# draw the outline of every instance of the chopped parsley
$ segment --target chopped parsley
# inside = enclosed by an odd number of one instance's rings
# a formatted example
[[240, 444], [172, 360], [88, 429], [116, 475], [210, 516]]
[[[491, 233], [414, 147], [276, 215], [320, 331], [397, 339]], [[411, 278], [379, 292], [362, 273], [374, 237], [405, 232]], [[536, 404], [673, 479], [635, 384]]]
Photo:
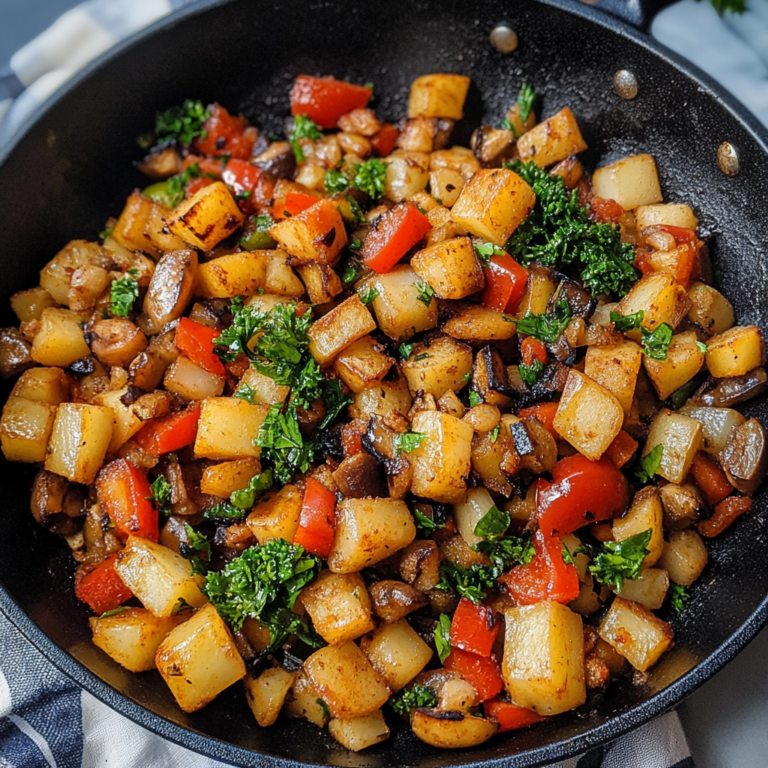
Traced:
[[641, 331], [642, 335], [642, 345], [644, 354], [648, 357], [655, 360], [666, 360], [668, 355], [668, 349], [672, 339], [673, 333], [671, 326], [666, 323], [661, 323], [657, 328], [649, 333], [644, 327]]
[[491, 538], [495, 538], [503, 534], [509, 527], [511, 523], [511, 518], [509, 512], [500, 510], [494, 505], [489, 510], [477, 523], [474, 529], [474, 535], [486, 539]]
[[317, 698], [316, 701], [320, 707], [323, 713], [323, 717], [326, 721], [331, 719], [331, 715], [330, 710], [326, 702], [321, 698]]
[[438, 700], [437, 695], [434, 688], [416, 683], [411, 687], [400, 691], [389, 699], [389, 703], [397, 714], [406, 717], [410, 717], [412, 710], [416, 708], [423, 707], [432, 708], [437, 706]]
[[156, 115], [153, 140], [159, 145], [171, 141], [187, 146], [191, 144], [197, 138], [205, 138], [206, 132], [203, 126], [205, 122], [210, 116], [210, 112], [200, 100], [184, 100], [183, 106], [174, 106], [165, 111]]
[[698, 349], [702, 354], [706, 354], [708, 350], [707, 344], [703, 342], [697, 340], [696, 345]]
[[293, 403], [289, 404], [285, 411], [282, 403], [272, 405], [254, 441], [255, 445], [262, 448], [262, 457], [272, 463], [275, 477], [282, 484], [289, 483], [296, 471], [307, 472], [314, 458], [315, 452], [314, 443], [302, 435], [298, 422], [296, 407]]
[[683, 585], [671, 582], [667, 594], [667, 598], [672, 609], [677, 615], [681, 614], [684, 610], [687, 602], [690, 598], [690, 594]]
[[445, 614], [441, 614], [439, 618], [435, 632], [435, 645], [441, 663], [444, 663], [451, 651], [450, 635], [452, 622], [450, 617]]
[[652, 482], [660, 467], [663, 451], [663, 445], [659, 444], [654, 447], [647, 455], [643, 456], [640, 462], [641, 467], [637, 469], [636, 474], [637, 478], [643, 483], [648, 483]]
[[242, 510], [247, 510], [253, 507], [257, 498], [265, 491], [272, 487], [273, 481], [273, 471], [269, 468], [258, 474], [252, 477], [245, 489], [234, 491], [230, 496], [230, 503], [235, 507]]
[[331, 424], [346, 406], [352, 403], [352, 398], [344, 393], [343, 387], [341, 381], [337, 379], [325, 379], [322, 383], [323, 396], [326, 412], [324, 417], [319, 426], [320, 431], [330, 424]]
[[469, 403], [470, 407], [474, 407], [479, 404], [483, 403], [483, 400], [479, 393], [472, 389], [469, 393]]
[[348, 285], [357, 281], [360, 275], [360, 264], [355, 260], [350, 258], [347, 262], [341, 275], [341, 280], [344, 285]]
[[474, 249], [478, 259], [484, 268], [489, 268], [493, 256], [500, 256], [507, 255], [505, 250], [491, 243], [482, 243], [480, 244], [475, 244]]
[[674, 392], [672, 394], [669, 399], [672, 408], [677, 411], [682, 407], [698, 388], [700, 381], [697, 377], [689, 381]]
[[492, 537], [475, 545], [473, 549], [487, 555], [491, 560], [493, 566], [497, 571], [497, 576], [502, 574], [505, 570], [514, 565], [528, 565], [536, 554], [531, 533], [523, 530], [519, 535], [507, 535], [503, 537]]
[[237, 390], [234, 393], [234, 397], [244, 400], [253, 405], [261, 404], [257, 401], [257, 392], [253, 387], [246, 383], [240, 383]]
[[365, 192], [375, 201], [385, 194], [385, 179], [387, 166], [380, 158], [373, 158], [361, 164], [353, 164], [354, 176], [352, 180], [352, 186]]
[[570, 321], [572, 313], [570, 306], [565, 298], [560, 298], [556, 302], [552, 312], [537, 314], [529, 312], [522, 318], [516, 321], [518, 332], [538, 339], [546, 343], [554, 344], [567, 327]]
[[536, 358], [530, 366], [522, 363], [518, 365], [518, 371], [523, 382], [530, 386], [535, 385], [539, 378], [544, 368], [543, 363]]
[[113, 317], [126, 317], [130, 314], [134, 303], [138, 297], [138, 282], [129, 276], [127, 276], [111, 281], [110, 294], [110, 312]]
[[441, 579], [434, 588], [440, 590], [454, 592], [461, 597], [465, 597], [475, 603], [481, 603], [485, 598], [485, 590], [494, 587], [497, 578], [501, 575], [502, 571], [497, 564], [485, 565], [460, 566], [449, 560], [444, 560], [440, 566]]
[[494, 444], [498, 439], [500, 432], [500, 424], [499, 424], [492, 430], [491, 435], [491, 439]]
[[374, 286], [369, 286], [368, 288], [362, 289], [357, 293], [362, 303], [367, 306], [372, 303], [379, 294], [378, 289]]
[[409, 358], [415, 346], [415, 343], [400, 343], [398, 350], [401, 357], [404, 360]]
[[435, 294], [434, 290], [427, 282], [422, 280], [413, 284], [417, 289], [417, 300], [427, 307], [430, 307]]
[[519, 110], [521, 120], [524, 124], [530, 114], [537, 95], [531, 86], [525, 83], [522, 86], [518, 96], [517, 103]]
[[160, 475], [151, 483], [152, 496], [147, 499], [156, 505], [159, 513], [167, 518], [172, 514], [171, 487], [164, 475]]
[[415, 509], [413, 513], [414, 522], [418, 533], [418, 538], [429, 538], [434, 531], [445, 527], [445, 522], [440, 523], [433, 518], [428, 517], [418, 509]]
[[621, 592], [625, 579], [635, 580], [641, 578], [641, 567], [644, 559], [649, 553], [648, 547], [653, 531], [649, 529], [641, 533], [618, 542], [604, 542], [602, 548], [594, 557], [589, 569], [597, 581], [612, 588], [616, 592]]
[[317, 125], [305, 115], [298, 115], [294, 117], [293, 126], [289, 134], [288, 138], [294, 152], [297, 163], [302, 163], [306, 159], [299, 142], [300, 139], [320, 139], [322, 135]]
[[204, 575], [207, 573], [211, 555], [211, 543], [204, 535], [194, 530], [189, 523], [185, 522], [184, 527], [187, 538], [187, 542], [180, 542], [179, 547], [179, 552], [182, 556], [191, 561], [192, 567], [192, 573], [196, 575]]
[[644, 316], [644, 310], [638, 310], [637, 312], [626, 316], [616, 312], [610, 312], [610, 320], [614, 325], [615, 331], [623, 333], [641, 329]]
[[414, 361], [417, 362], [424, 359], [428, 359], [430, 354], [426, 353], [420, 353], [415, 356]]
[[125, 606], [120, 606], [114, 609], [110, 610], [103, 613], [99, 616], [99, 619], [107, 618], [113, 616], [118, 615], [127, 611], [129, 607]]
[[394, 439], [394, 445], [398, 453], [409, 453], [417, 449], [421, 444], [426, 436], [426, 433], [412, 432], [407, 432], [405, 433], [397, 434]]
[[349, 180], [343, 172], [335, 170], [330, 170], [325, 173], [324, 186], [326, 191], [331, 194], [338, 194], [346, 191], [349, 187]]
[[234, 506], [228, 502], [220, 502], [214, 506], [205, 510], [203, 516], [205, 519], [230, 523], [240, 520], [245, 516], [246, 510], [241, 509]]

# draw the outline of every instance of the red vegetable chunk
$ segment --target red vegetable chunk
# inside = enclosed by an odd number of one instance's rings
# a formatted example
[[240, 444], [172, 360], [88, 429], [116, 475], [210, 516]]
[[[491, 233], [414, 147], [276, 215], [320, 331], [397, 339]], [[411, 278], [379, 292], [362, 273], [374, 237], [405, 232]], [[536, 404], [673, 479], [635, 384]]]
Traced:
[[153, 496], [151, 487], [143, 472], [126, 459], [117, 459], [101, 469], [95, 481], [97, 496], [100, 505], [114, 526], [114, 532], [121, 541], [125, 541], [131, 535], [157, 542], [159, 538], [158, 512], [148, 499]]
[[493, 609], [488, 606], [474, 603], [466, 598], [462, 598], [454, 614], [451, 627], [451, 646], [487, 657], [491, 655], [494, 643], [499, 630], [499, 625], [495, 618]]
[[529, 271], [517, 263], [511, 256], [502, 255], [492, 257], [489, 267], [484, 268], [485, 282], [485, 288], [481, 296], [481, 303], [485, 306], [501, 312], [511, 312], [515, 310], [524, 293]]
[[305, 495], [302, 504], [298, 528], [294, 537], [293, 543], [303, 546], [306, 551], [324, 558], [328, 556], [334, 537], [336, 495], [316, 479], [311, 477], [307, 479]]
[[134, 437], [133, 441], [145, 452], [158, 455], [177, 450], [191, 444], [195, 441], [200, 412], [199, 403], [192, 403], [185, 410], [156, 419], [148, 421]]
[[114, 565], [118, 554], [113, 554], [85, 576], [77, 585], [75, 589], [76, 596], [98, 614], [114, 610], [133, 596], [131, 591], [125, 585], [115, 570]]
[[421, 240], [432, 227], [428, 220], [413, 203], [407, 202], [399, 204], [382, 214], [375, 226], [366, 236], [361, 253], [362, 261], [373, 270], [379, 273], [389, 272], [408, 251]]
[[177, 328], [175, 341], [178, 349], [193, 362], [212, 374], [225, 375], [226, 371], [220, 359], [214, 352], [213, 340], [219, 336], [219, 331], [187, 318], [182, 318]]
[[499, 694], [504, 687], [499, 664], [495, 658], [483, 656], [456, 648], [452, 648], [450, 655], [446, 659], [444, 665], [446, 669], [454, 670], [475, 688], [481, 702], [493, 698]]
[[307, 75], [298, 75], [290, 93], [291, 115], [305, 115], [323, 129], [335, 128], [340, 117], [357, 108], [366, 108], [373, 90], [331, 77], [320, 78]]

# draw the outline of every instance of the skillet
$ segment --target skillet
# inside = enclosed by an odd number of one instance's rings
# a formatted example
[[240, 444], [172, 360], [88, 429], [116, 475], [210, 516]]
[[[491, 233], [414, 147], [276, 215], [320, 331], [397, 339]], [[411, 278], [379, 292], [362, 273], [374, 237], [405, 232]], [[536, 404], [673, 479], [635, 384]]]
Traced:
[[[473, 77], [464, 120], [457, 125], [455, 143], [467, 143], [472, 129], [482, 121], [498, 124], [524, 81], [542, 94], [542, 117], [571, 105], [590, 148], [583, 158], [590, 169], [638, 151], [655, 155], [666, 201], [690, 203], [713, 236], [711, 249], [740, 324], [768, 325], [768, 265], [761, 260], [761, 246], [768, 242], [768, 216], [760, 213], [768, 200], [768, 135], [749, 114], [705, 76], [626, 23], [570, 0], [390, 0], [385, 3], [207, 0], [153, 25], [88, 67], [42, 109], [0, 161], [1, 322], [14, 323], [7, 301], [11, 293], [36, 283], [38, 269], [71, 238], [96, 238], [107, 217], [121, 210], [127, 191], [147, 183], [131, 165], [140, 153], [134, 139], [152, 125], [155, 111], [188, 98], [218, 101], [274, 133], [280, 132], [293, 77], [302, 72], [375, 83], [378, 112], [389, 119], [402, 115], [411, 79], [433, 71], [460, 72]], [[603, 700], [521, 732], [498, 737], [475, 749], [445, 753], [418, 742], [402, 724], [387, 742], [356, 755], [330, 745], [331, 739], [308, 723], [284, 720], [268, 730], [255, 725], [239, 685], [227, 690], [202, 712], [183, 714], [158, 676], [129, 674], [90, 644], [86, 608], [75, 599], [72, 587], [73, 563], [64, 543], [35, 525], [27, 504], [35, 468], [0, 462], [0, 486], [4, 492], [3, 529], [0, 539], [0, 608], [36, 647], [76, 682], [116, 710], [161, 735], [211, 757], [246, 766], [315, 764], [341, 766], [533, 766], [573, 755], [614, 738], [669, 709], [715, 673], [755, 636], [768, 618], [768, 540], [765, 534], [768, 494], [757, 494], [753, 511], [710, 545], [710, 562], [683, 615], [673, 622], [677, 645], [652, 670], [644, 686], [614, 685]], [[645, 26], [664, 0], [600, 0], [637, 26]], [[488, 33], [502, 21], [518, 34], [518, 50], [504, 55], [491, 46]], [[640, 86], [636, 99], [624, 100], [613, 91], [613, 75], [619, 68], [633, 72]], [[716, 162], [718, 146], [728, 140], [738, 151], [740, 173], [726, 177]], [[743, 411], [768, 423], [768, 406], [761, 400], [750, 402]]]

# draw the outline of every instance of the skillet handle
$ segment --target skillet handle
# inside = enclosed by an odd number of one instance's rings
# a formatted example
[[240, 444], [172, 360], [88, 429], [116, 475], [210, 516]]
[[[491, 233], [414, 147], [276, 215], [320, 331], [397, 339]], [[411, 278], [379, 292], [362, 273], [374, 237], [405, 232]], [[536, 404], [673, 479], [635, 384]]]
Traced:
[[656, 14], [668, 6], [673, 4], [677, 0], [597, 0], [594, 7], [602, 10], [611, 15], [619, 18], [644, 32], [648, 32], [652, 21]]

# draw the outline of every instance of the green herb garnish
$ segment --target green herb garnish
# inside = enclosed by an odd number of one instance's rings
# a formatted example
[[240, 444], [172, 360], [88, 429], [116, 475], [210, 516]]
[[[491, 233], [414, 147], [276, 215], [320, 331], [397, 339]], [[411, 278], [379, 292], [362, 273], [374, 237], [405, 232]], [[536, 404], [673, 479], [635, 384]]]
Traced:
[[293, 126], [289, 134], [288, 139], [293, 149], [297, 163], [303, 163], [306, 158], [301, 148], [299, 141], [301, 139], [311, 139], [316, 140], [323, 137], [317, 125], [305, 115], [296, 115], [293, 122]]
[[174, 106], [165, 111], [156, 115], [155, 126], [155, 139], [158, 144], [173, 140], [183, 145], [191, 145], [196, 138], [205, 138], [206, 132], [203, 125], [210, 116], [210, 110], [204, 107], [200, 100], [185, 100], [182, 106]]
[[113, 317], [127, 317], [130, 313], [133, 307], [134, 302], [138, 297], [138, 285], [137, 281], [127, 276], [111, 281], [110, 294], [110, 312]]
[[673, 331], [671, 327], [666, 323], [661, 323], [657, 328], [649, 333], [645, 328], [641, 329], [642, 339], [641, 341], [644, 354], [648, 357], [655, 360], [666, 360], [668, 355], [668, 348], [672, 339]]
[[451, 631], [451, 618], [445, 614], [441, 614], [439, 618], [435, 632], [435, 645], [441, 663], [444, 663], [451, 651], [450, 633]]
[[426, 436], [426, 433], [412, 432], [396, 434], [393, 442], [398, 453], [409, 453], [417, 449], [421, 444]]
[[434, 708], [438, 702], [436, 691], [431, 687], [416, 683], [408, 689], [403, 689], [389, 699], [389, 703], [397, 714], [406, 717], [410, 717], [412, 710], [416, 708], [423, 707]]
[[637, 469], [636, 474], [637, 478], [643, 483], [648, 483], [652, 482], [660, 467], [663, 453], [663, 445], [659, 444], [654, 447], [649, 453], [642, 457], [641, 462], [641, 466]]
[[517, 103], [521, 120], [524, 123], [528, 119], [537, 95], [531, 86], [525, 83], [522, 86], [518, 96]]
[[648, 546], [653, 531], [649, 529], [641, 533], [618, 542], [604, 542], [602, 548], [595, 556], [589, 567], [590, 571], [598, 582], [609, 586], [616, 592], [621, 592], [625, 579], [636, 580], [641, 578], [641, 567], [645, 557], [649, 554]]
[[490, 509], [477, 523], [474, 530], [474, 535], [486, 539], [499, 537], [508, 529], [511, 523], [511, 519], [510, 514], [506, 511], [499, 510], [496, 506], [492, 506]]
[[272, 470], [268, 468], [259, 474], [252, 477], [245, 489], [234, 491], [230, 496], [230, 503], [235, 507], [242, 510], [247, 510], [253, 507], [257, 498], [265, 491], [272, 487], [273, 481], [273, 475]]
[[518, 371], [523, 382], [530, 386], [535, 385], [539, 378], [544, 368], [543, 363], [536, 358], [531, 365], [519, 364]]
[[362, 303], [367, 306], [372, 303], [379, 294], [378, 289], [374, 286], [370, 286], [366, 289], [362, 289], [357, 293]]
[[191, 561], [192, 567], [192, 573], [196, 575], [206, 575], [211, 554], [211, 543], [204, 535], [195, 531], [189, 523], [185, 522], [184, 526], [187, 537], [187, 542], [180, 542], [179, 547], [179, 552], [182, 556]]
[[474, 390], [470, 390], [468, 398], [470, 407], [474, 407], [484, 402], [479, 393]]
[[435, 293], [433, 288], [425, 281], [419, 281], [413, 284], [417, 289], [417, 300], [426, 306], [430, 308]]
[[687, 602], [690, 598], [690, 594], [684, 586], [673, 582], [671, 582], [667, 594], [667, 598], [672, 609], [677, 615], [681, 614], [684, 610]]
[[338, 194], [346, 191], [349, 187], [349, 181], [347, 177], [343, 172], [335, 170], [330, 170], [325, 173], [324, 186], [326, 191], [331, 194]]
[[553, 311], [540, 314], [527, 313], [524, 317], [516, 321], [518, 332], [538, 339], [546, 343], [554, 344], [567, 327], [570, 321], [572, 313], [570, 306], [565, 298], [561, 298], [556, 301]]
[[491, 243], [484, 243], [480, 244], [475, 244], [474, 249], [478, 259], [484, 268], [488, 268], [490, 265], [492, 257], [499, 256], [508, 255], [505, 250]]
[[152, 496], [147, 499], [156, 505], [160, 514], [165, 517], [169, 517], [172, 513], [171, 486], [164, 475], [160, 475], [151, 483]]
[[373, 158], [361, 164], [353, 164], [354, 176], [352, 182], [352, 186], [365, 192], [373, 199], [376, 200], [383, 196], [385, 192], [385, 179], [387, 166], [380, 158]]
[[413, 350], [416, 345], [415, 343], [401, 343], [398, 350], [401, 358], [405, 360], [409, 358]]
[[120, 606], [114, 609], [110, 610], [103, 613], [99, 616], [99, 619], [107, 618], [113, 616], [118, 615], [125, 612], [130, 609], [126, 606]]

